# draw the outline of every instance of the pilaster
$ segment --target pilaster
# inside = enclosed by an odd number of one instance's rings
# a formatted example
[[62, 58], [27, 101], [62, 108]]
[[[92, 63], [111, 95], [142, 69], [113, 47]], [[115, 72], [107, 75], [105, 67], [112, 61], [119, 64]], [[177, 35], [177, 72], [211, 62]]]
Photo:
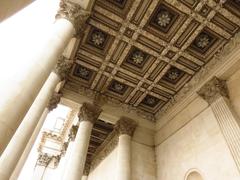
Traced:
[[239, 118], [234, 110], [231, 105], [229, 98], [228, 90], [227, 88], [226, 81], [219, 79], [215, 77], [212, 79], [203, 86], [198, 92], [198, 93], [202, 98], [208, 102], [214, 114], [219, 125], [221, 131], [224, 137], [235, 162], [240, 172], [240, 135]]

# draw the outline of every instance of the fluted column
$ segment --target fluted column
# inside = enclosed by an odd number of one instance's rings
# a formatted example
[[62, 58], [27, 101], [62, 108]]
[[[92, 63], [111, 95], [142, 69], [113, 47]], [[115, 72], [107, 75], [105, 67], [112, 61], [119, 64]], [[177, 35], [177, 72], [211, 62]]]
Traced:
[[130, 119], [122, 117], [118, 122], [117, 121], [115, 128], [119, 135], [118, 148], [117, 146], [118, 151], [117, 158], [117, 171], [116, 180], [131, 180], [131, 139], [134, 133], [135, 129], [137, 125], [136, 122]]
[[218, 79], [219, 78], [214, 77], [214, 78], [205, 84], [198, 92], [199, 95], [205, 100], [209, 103], [218, 123], [223, 135], [230, 150], [237, 167], [240, 171], [240, 128], [239, 126], [240, 120], [231, 105], [229, 98], [228, 91], [226, 83], [226, 81]]
[[[50, 83], [47, 82], [45, 89], [40, 94], [41, 96], [37, 99], [35, 100], [36, 104], [33, 104], [34, 106], [30, 108], [29, 114], [27, 114], [26, 119], [24, 119], [20, 126], [17, 130], [7, 147], [0, 158], [0, 176], [2, 180], [8, 180], [15, 168], [24, 150], [27, 145], [36, 126], [39, 128], [38, 131], [39, 132], [41, 128], [37, 125], [38, 121], [41, 116], [41, 112], [42, 114], [44, 110], [45, 103], [48, 99], [49, 91], [48, 93]], [[48, 108], [48, 112], [52, 110], [57, 107], [57, 105], [60, 101], [62, 94], [56, 93], [54, 93], [52, 97], [49, 101]], [[40, 124], [43, 125], [45, 119], [40, 119], [41, 120]], [[46, 119], [46, 117], [47, 113], [44, 113]], [[50, 89], [54, 91], [54, 88]], [[48, 80], [52, 80], [51, 78]], [[33, 117], [30, 116], [32, 115]], [[30, 151], [31, 147], [29, 150]]]
[[[57, 60], [74, 34], [79, 33], [79, 32], [89, 13], [82, 9], [80, 5], [71, 2], [67, 0], [62, 0], [60, 4], [60, 8], [56, 16], [56, 21], [49, 30], [49, 34], [43, 39], [41, 43], [35, 42], [32, 46], [31, 52], [35, 52], [31, 55], [27, 49], [26, 54], [26, 58], [21, 58], [21, 63], [25, 65], [14, 72], [16, 76], [9, 79], [0, 77], [1, 86], [0, 91], [0, 137], [5, 137], [0, 139], [0, 152], [3, 151], [21, 122], [37, 95], [43, 85], [57, 62]], [[10, 61], [14, 64], [15, 61], [19, 61], [19, 59], [4, 59], [4, 61]], [[7, 68], [5, 67], [0, 67], [1, 68]]]
[[80, 121], [78, 130], [75, 139], [74, 145], [70, 159], [68, 163], [68, 168], [65, 170], [65, 174], [63, 178], [65, 180], [78, 180], [82, 177], [84, 169], [87, 153], [91, 133], [94, 122], [97, 120], [102, 110], [98, 106], [88, 103], [83, 103], [83, 104], [80, 109], [79, 116], [79, 121]]

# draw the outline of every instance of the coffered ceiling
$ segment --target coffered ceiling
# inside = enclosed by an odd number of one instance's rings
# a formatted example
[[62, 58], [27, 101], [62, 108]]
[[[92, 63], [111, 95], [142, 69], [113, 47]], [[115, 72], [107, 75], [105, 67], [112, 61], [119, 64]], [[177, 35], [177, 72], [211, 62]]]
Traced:
[[207, 63], [212, 59], [215, 53], [219, 52], [226, 43], [239, 31], [240, 19], [240, 0], [228, 0], [223, 4], [219, 4], [224, 0], [178, 0], [100, 0], [96, 0], [91, 17], [88, 19], [84, 33], [81, 38], [80, 43], [75, 59], [75, 63], [69, 75], [67, 84], [71, 84], [71, 86], [82, 86], [100, 93], [126, 104], [133, 106], [140, 110], [154, 115], [168, 102], [172, 99], [185, 84]]

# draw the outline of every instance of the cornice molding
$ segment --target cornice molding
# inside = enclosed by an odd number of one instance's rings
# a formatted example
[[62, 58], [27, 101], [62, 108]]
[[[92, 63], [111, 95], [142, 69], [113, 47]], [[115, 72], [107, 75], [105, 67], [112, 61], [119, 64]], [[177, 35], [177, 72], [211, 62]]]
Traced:
[[64, 86], [64, 88], [68, 90], [73, 91], [83, 96], [85, 96], [92, 100], [94, 103], [95, 104], [102, 106], [105, 104], [112, 106], [112, 107], [121, 108], [123, 112], [128, 113], [136, 113], [138, 116], [153, 122], [156, 120], [154, 115], [131, 105], [126, 104], [121, 102], [118, 100], [104, 94], [101, 94], [100, 96], [99, 92], [92, 90], [88, 88], [84, 87], [80, 85], [76, 85], [75, 83], [71, 83], [69, 80]]
[[183, 88], [175, 95], [173, 99], [166, 104], [160, 111], [156, 113], [156, 119], [157, 119], [172, 117], [179, 112], [185, 107], [184, 104], [189, 104], [186, 102], [190, 100], [195, 96], [197, 96], [196, 92], [208, 81], [215, 76], [220, 76], [237, 61], [236, 57], [234, 58], [230, 57], [232, 53], [240, 48], [240, 33], [237, 33], [224, 48], [222, 48], [219, 52], [214, 55], [213, 59], [204, 66], [189, 82], [190, 83], [185, 84]]
[[59, 5], [60, 7], [56, 15], [56, 19], [62, 18], [66, 19], [72, 23], [75, 29], [77, 35], [80, 31], [82, 31], [84, 26], [85, 22], [89, 16], [90, 14], [90, 12], [82, 8], [79, 4], [72, 2], [68, 0], [61, 0]]

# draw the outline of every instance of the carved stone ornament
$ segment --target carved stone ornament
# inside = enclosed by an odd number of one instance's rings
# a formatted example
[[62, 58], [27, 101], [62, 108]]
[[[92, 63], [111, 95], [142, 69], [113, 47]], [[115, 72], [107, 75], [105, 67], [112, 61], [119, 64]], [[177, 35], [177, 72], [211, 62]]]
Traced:
[[115, 126], [115, 129], [118, 133], [119, 135], [123, 134], [127, 134], [128, 135], [133, 136], [135, 130], [137, 126], [137, 123], [134, 121], [128, 118], [123, 117], [118, 121], [117, 122]]
[[99, 106], [88, 103], [83, 103], [81, 107], [80, 108], [79, 115], [78, 113], [79, 121], [89, 121], [93, 123], [97, 120], [99, 116], [102, 111], [102, 110]]
[[199, 96], [200, 96], [206, 101], [210, 104], [214, 102], [217, 98], [221, 97], [221, 96], [229, 98], [226, 82], [225, 80], [221, 80], [216, 77], [214, 77], [209, 81], [197, 92]]
[[69, 82], [66, 84], [65, 84], [64, 88], [69, 90], [74, 91], [80, 94], [88, 97], [94, 101], [94, 104], [103, 105], [103, 104], [107, 104], [114, 107], [119, 108], [120, 108], [126, 113], [134, 112], [141, 117], [149, 120], [155, 122], [156, 120], [155, 116], [153, 114], [149, 113], [131, 105], [129, 105], [125, 103], [123, 103], [116, 99], [106, 95], [102, 94], [98, 94], [98, 92], [80, 85], [75, 86], [77, 85], [76, 84]]
[[51, 111], [57, 107], [58, 103], [59, 103], [61, 98], [63, 95], [63, 94], [55, 92], [54, 92], [51, 98], [50, 99], [47, 107], [49, 111]]
[[41, 166], [47, 167], [53, 158], [53, 156], [49, 155], [46, 153], [40, 153], [37, 160], [37, 164]]
[[69, 141], [74, 141], [79, 127], [78, 125], [73, 125], [70, 130], [69, 135], [68, 134]]
[[70, 70], [72, 66], [73, 62], [74, 61], [69, 60], [63, 56], [60, 56], [54, 69], [54, 72], [58, 75], [61, 80], [64, 80], [66, 76]]
[[60, 7], [56, 15], [56, 19], [63, 18], [64, 18], [70, 21], [73, 25], [76, 31], [76, 34], [83, 29], [84, 24], [87, 18], [89, 17], [90, 13], [82, 8], [79, 4], [72, 2], [69, 0], [61, 0], [60, 3]]

